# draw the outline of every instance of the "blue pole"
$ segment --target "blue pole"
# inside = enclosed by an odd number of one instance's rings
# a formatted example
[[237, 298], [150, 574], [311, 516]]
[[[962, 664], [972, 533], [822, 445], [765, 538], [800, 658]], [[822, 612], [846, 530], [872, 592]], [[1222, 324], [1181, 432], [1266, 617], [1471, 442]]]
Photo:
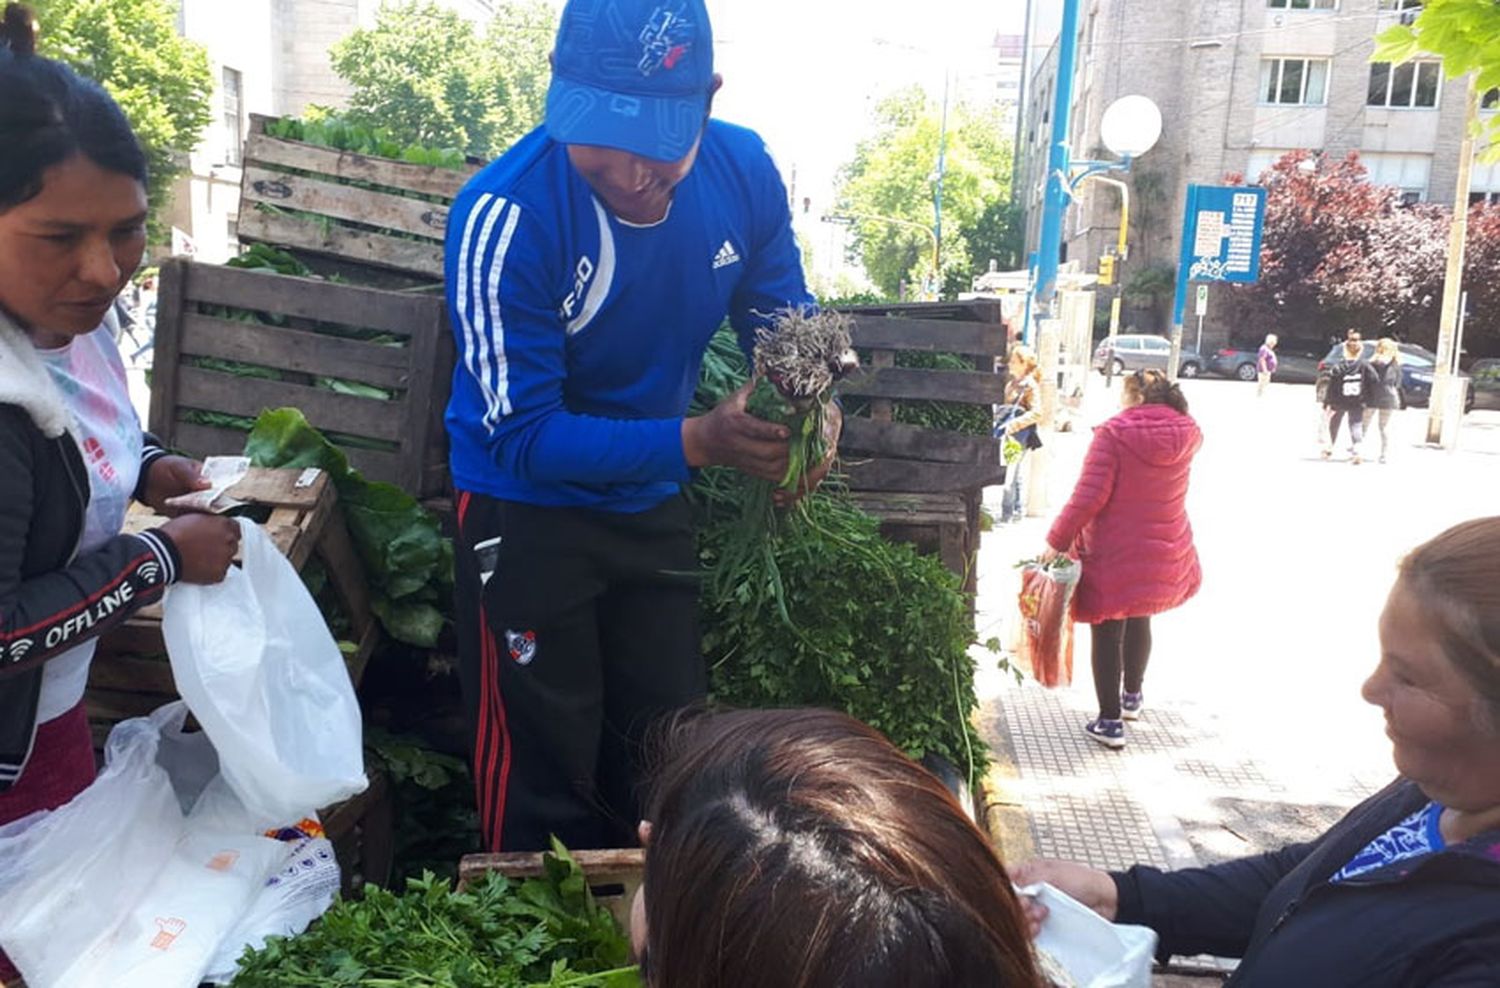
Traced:
[[1167, 371], [1170, 380], [1176, 380], [1181, 358], [1182, 335], [1194, 248], [1193, 241], [1196, 235], [1198, 186], [1190, 183], [1186, 192], [1179, 258], [1174, 296], [1172, 323], [1170, 334], [1171, 346]]
[[[1056, 291], [1057, 274], [1065, 213], [1069, 200], [1070, 151], [1068, 147], [1080, 4], [1079, 0], [1063, 0], [1063, 14], [1058, 46], [1058, 57], [1047, 180], [1038, 253], [1038, 274], [1032, 296], [1032, 304], [1050, 315]], [[1031, 342], [1033, 323], [1028, 325], [1027, 343]]]

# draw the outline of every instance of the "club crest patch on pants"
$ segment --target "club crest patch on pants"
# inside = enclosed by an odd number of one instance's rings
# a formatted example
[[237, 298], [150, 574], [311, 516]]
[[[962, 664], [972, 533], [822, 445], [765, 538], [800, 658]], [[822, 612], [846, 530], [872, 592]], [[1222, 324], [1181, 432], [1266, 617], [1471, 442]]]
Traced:
[[535, 632], [529, 630], [521, 632], [507, 630], [505, 634], [510, 657], [519, 665], [525, 666], [530, 664], [536, 656], [536, 637]]

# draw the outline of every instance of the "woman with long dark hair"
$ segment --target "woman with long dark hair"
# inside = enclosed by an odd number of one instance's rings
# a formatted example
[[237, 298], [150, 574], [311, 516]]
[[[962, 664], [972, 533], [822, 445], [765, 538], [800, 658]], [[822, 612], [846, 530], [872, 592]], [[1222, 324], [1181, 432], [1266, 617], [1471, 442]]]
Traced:
[[[95, 765], [83, 697], [97, 637], [141, 606], [155, 602], [172, 581], [211, 582], [221, 580], [238, 546], [238, 528], [231, 519], [187, 514], [141, 534], [119, 534], [131, 497], [164, 511], [166, 499], [202, 487], [197, 463], [164, 451], [140, 430], [114, 340], [112, 304], [143, 257], [147, 211], [145, 158], [119, 107], [104, 91], [63, 65], [35, 55], [36, 22], [28, 7], [10, 3], [0, 25], [0, 499], [0, 825], [66, 803], [94, 779]], [[0, 982], [16, 974], [0, 953]]]
[[1049, 531], [1044, 560], [1075, 550], [1083, 566], [1073, 605], [1074, 620], [1091, 625], [1092, 666], [1100, 714], [1085, 726], [1087, 735], [1109, 748], [1125, 746], [1124, 719], [1139, 719], [1144, 706], [1143, 681], [1151, 649], [1151, 617], [1179, 606], [1198, 591], [1202, 575], [1185, 506], [1191, 462], [1202, 442], [1202, 432], [1188, 413], [1187, 402], [1179, 387], [1158, 370], [1139, 370], [1123, 379], [1121, 411], [1096, 429], [1074, 492]]
[[632, 938], [650, 988], [955, 988], [1040, 988], [1021, 909], [1008, 875], [988, 842], [941, 783], [874, 730], [838, 712], [810, 709], [736, 712], [698, 716], [676, 726], [647, 797], [645, 882], [635, 904]]

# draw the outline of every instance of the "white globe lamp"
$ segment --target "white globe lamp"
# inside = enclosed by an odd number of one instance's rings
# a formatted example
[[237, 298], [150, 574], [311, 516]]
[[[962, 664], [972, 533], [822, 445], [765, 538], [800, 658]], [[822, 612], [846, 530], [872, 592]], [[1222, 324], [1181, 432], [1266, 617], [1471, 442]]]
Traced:
[[1135, 94], [1116, 99], [1104, 112], [1100, 126], [1100, 136], [1105, 148], [1119, 157], [1137, 157], [1149, 151], [1159, 140], [1162, 130], [1162, 115], [1156, 104], [1146, 96]]

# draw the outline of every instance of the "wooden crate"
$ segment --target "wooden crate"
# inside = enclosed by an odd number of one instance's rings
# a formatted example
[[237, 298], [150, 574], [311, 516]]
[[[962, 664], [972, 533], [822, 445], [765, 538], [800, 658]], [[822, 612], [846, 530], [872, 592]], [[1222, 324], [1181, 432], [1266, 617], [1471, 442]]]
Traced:
[[443, 277], [443, 241], [451, 202], [468, 179], [484, 165], [475, 158], [463, 171], [412, 164], [276, 138], [266, 135], [267, 116], [251, 115], [251, 132], [245, 144], [237, 236], [243, 242], [262, 242], [303, 252], [433, 280]]
[[369, 786], [364, 792], [320, 811], [319, 816], [328, 839], [333, 844], [341, 875], [341, 891], [345, 898], [358, 895], [367, 883], [385, 887], [389, 881], [394, 859], [395, 839], [395, 810], [393, 790], [383, 772], [373, 768], [368, 768]]
[[[628, 929], [631, 903], [642, 882], [644, 866], [644, 852], [640, 849], [607, 849], [603, 850], [579, 850], [571, 852], [585, 874], [598, 901], [609, 909], [624, 929]], [[467, 883], [489, 872], [498, 872], [512, 879], [534, 878], [544, 874], [543, 855], [539, 853], [512, 852], [464, 855], [459, 864], [458, 885], [461, 890]]]
[[[863, 370], [840, 385], [841, 395], [870, 399], [866, 416], [846, 416], [839, 448], [842, 468], [857, 504], [881, 520], [884, 533], [938, 554], [949, 568], [964, 578], [967, 591], [975, 590], [974, 558], [979, 541], [980, 488], [1005, 481], [999, 440], [893, 422], [893, 401], [926, 400], [966, 403], [989, 409], [1004, 400], [1005, 375], [994, 371], [1006, 356], [1006, 329], [998, 302], [958, 303], [922, 303], [845, 309], [853, 318], [852, 338], [857, 349], [868, 358]], [[897, 352], [956, 353], [972, 359], [974, 370], [911, 369], [894, 366]]]
[[[196, 456], [242, 453], [246, 434], [240, 430], [185, 420], [192, 411], [218, 413], [252, 419], [267, 408], [296, 407], [346, 453], [352, 465], [369, 479], [393, 483], [419, 499], [447, 492], [447, 438], [442, 419], [450, 387], [455, 353], [442, 297], [352, 286], [172, 259], [161, 270], [150, 420], [151, 430], [168, 445]], [[343, 394], [316, 385], [323, 378], [350, 380], [387, 389], [395, 396], [389, 400]], [[279, 380], [240, 376], [202, 365], [205, 360], [232, 361], [274, 371]], [[261, 313], [264, 321], [246, 322], [223, 318], [222, 309]], [[387, 334], [395, 343], [351, 337], [359, 332]]]
[[[370, 607], [361, 567], [337, 506], [337, 496], [326, 472], [309, 470], [310, 482], [298, 486], [305, 472], [297, 469], [276, 470], [255, 468], [228, 493], [244, 502], [271, 507], [270, 518], [261, 526], [298, 571], [315, 555], [322, 563], [350, 622], [357, 650], [346, 657], [351, 678], [357, 685], [381, 632]], [[111, 727], [120, 720], [143, 716], [178, 697], [162, 634], [160, 604], [141, 609], [100, 638], [97, 655], [91, 666], [86, 701], [96, 746], [101, 746]], [[165, 519], [137, 504], [127, 516], [125, 531], [139, 531], [160, 525]]]

